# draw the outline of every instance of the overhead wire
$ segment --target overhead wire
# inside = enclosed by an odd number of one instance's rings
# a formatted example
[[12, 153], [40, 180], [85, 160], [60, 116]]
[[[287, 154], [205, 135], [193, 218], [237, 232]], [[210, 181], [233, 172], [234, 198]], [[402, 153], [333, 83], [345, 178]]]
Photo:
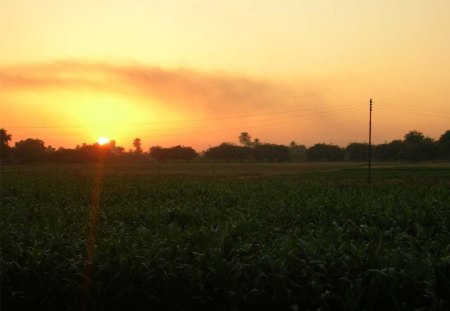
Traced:
[[398, 104], [387, 102], [381, 102], [383, 103], [379, 103], [376, 105], [384, 106], [388, 106], [397, 108], [402, 109], [408, 109], [421, 110], [419, 111], [425, 110], [432, 111], [440, 113], [442, 112], [446, 113], [450, 113], [450, 109], [449, 111], [441, 110], [437, 110], [434, 108], [430, 109], [429, 107], [420, 106], [412, 105]]
[[[113, 123], [58, 126], [26, 126], [6, 127], [10, 129], [54, 130], [58, 129], [83, 128], [103, 126], [107, 125], [116, 127], [121, 126], [153, 126], [158, 125], [185, 124], [187, 125], [175, 128], [156, 128], [140, 129], [136, 134], [154, 133], [153, 135], [144, 137], [144, 139], [159, 137], [181, 136], [186, 135], [200, 134], [208, 132], [239, 130], [282, 124], [314, 119], [320, 117], [334, 116], [345, 113], [351, 113], [361, 111], [366, 109], [366, 104], [355, 103], [353, 104], [338, 105], [333, 107], [319, 107], [303, 108], [288, 110], [230, 116], [223, 116], [211, 118], [205, 118], [181, 120], [169, 120], [153, 122], [119, 123]], [[450, 112], [442, 111], [438, 111], [426, 108], [414, 106], [405, 107], [388, 103], [376, 103], [375, 110], [398, 112], [419, 115], [427, 114], [434, 117], [450, 117]], [[40, 133], [43, 135], [60, 137], [86, 134], [86, 132], [62, 132], [58, 133]], [[219, 122], [214, 124], [200, 124], [212, 121], [228, 121], [228, 123]], [[244, 122], [236, 123], [240, 119], [249, 119]], [[192, 122], [194, 126], [186, 126]], [[262, 119], [264, 117], [270, 117]]]
[[384, 106], [380, 105], [376, 108], [379, 110], [382, 110], [396, 112], [400, 112], [410, 114], [419, 115], [423, 116], [424, 114], [433, 117], [440, 117], [449, 118], [450, 116], [450, 112], [442, 112], [423, 110], [417, 110], [411, 109], [399, 108], [388, 106]]
[[[310, 111], [305, 115], [297, 116], [299, 115], [280, 116], [266, 119], [262, 120], [249, 120], [245, 123], [245, 127], [253, 126], [251, 127], [270, 125], [301, 120], [310, 118], [314, 118], [330, 114], [350, 112], [353, 112], [355, 106], [360, 106], [362, 105], [353, 104], [351, 105], [343, 105], [333, 109]], [[223, 127], [230, 126], [235, 127], [239, 126], [242, 130], [242, 123], [236, 124], [237, 123], [226, 124], [220, 123], [218, 124], [207, 124], [203, 125], [177, 128], [176, 130], [184, 132], [197, 129], [203, 129], [207, 131], [215, 130], [219, 126], [223, 131]], [[72, 136], [84, 134], [85, 133], [79, 132], [73, 132], [67, 133], [46, 133], [46, 136]], [[151, 132], [160, 131], [169, 131], [172, 129], [163, 128], [158, 129], [149, 129], [141, 130], [138, 132], [134, 132], [141, 134]], [[355, 111], [365, 109], [362, 107], [358, 107]], [[209, 120], [213, 120], [217, 118], [212, 118]], [[277, 121], [275, 123], [270, 121]]]
[[[284, 124], [290, 122], [305, 121], [303, 120], [313, 119], [319, 117], [318, 115], [315, 116], [303, 118], [298, 118], [276, 122], [265, 123], [259, 124], [247, 124], [245, 125], [245, 129], [258, 127], [265, 126]], [[203, 131], [201, 132], [196, 132], [168, 134], [160, 134], [149, 136], [144, 137], [144, 139], [159, 137], [181, 136], [188, 135], [197, 134], [201, 134], [205, 132]], [[242, 126], [238, 127], [230, 128], [225, 128], [211, 129], [207, 131], [209, 132], [228, 131], [234, 130], [236, 131], [243, 130]], [[360, 109], [356, 109], [345, 111], [337, 112], [328, 116], [336, 115], [344, 113], [348, 113], [360, 111], [364, 110], [361, 107]]]
[[[267, 112], [261, 113], [249, 114], [230, 116], [226, 116], [210, 118], [195, 119], [177, 120], [172, 120], [149, 122], [120, 123], [112, 122], [106, 123], [102, 123], [102, 126], [133, 126], [156, 125], [166, 124], [183, 123], [204, 122], [221, 120], [234, 119], [251, 118], [270, 115], [283, 114], [299, 112], [306, 112], [310, 111], [315, 112], [315, 111], [325, 109], [319, 106], [318, 110], [315, 106], [314, 108], [303, 108], [288, 110]], [[12, 129], [50, 129], [73, 128], [78, 128], [98, 126], [98, 124], [83, 124], [81, 125], [59, 125], [27, 126], [6, 126], [7, 128]], [[347, 104], [334, 107], [337, 108], [343, 108], [355, 106], [361, 104]]]
[[[196, 119], [178, 120], [171, 120], [151, 122], [125, 123], [117, 123], [113, 122], [101, 124], [103, 126], [109, 125], [112, 126], [131, 126], [154, 125], [163, 124], [178, 123], [182, 123], [201, 122], [231, 119], [251, 118], [254, 117], [270, 115], [291, 113], [309, 111], [313, 111], [317, 108], [301, 108], [297, 109], [269, 112], [253, 114], [246, 114], [242, 115], [228, 116], [209, 118]], [[79, 128], [97, 126], [100, 124], [83, 124], [84, 125], [70, 125], [30, 126], [6, 126], [7, 128], [12, 129], [47, 129], [70, 128]], [[341, 105], [336, 107], [349, 107], [361, 104], [347, 104], [345, 105]]]

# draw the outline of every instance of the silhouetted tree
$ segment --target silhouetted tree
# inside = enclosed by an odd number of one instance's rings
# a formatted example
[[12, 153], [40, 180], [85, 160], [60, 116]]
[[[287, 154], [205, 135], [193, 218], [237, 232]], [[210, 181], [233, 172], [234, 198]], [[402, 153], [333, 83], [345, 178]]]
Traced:
[[251, 154], [251, 148], [243, 146], [237, 146], [231, 143], [222, 143], [221, 145], [207, 149], [205, 152], [205, 157], [210, 159], [217, 160], [223, 160], [227, 161], [234, 160], [244, 160], [250, 158]]
[[134, 145], [135, 151], [133, 152], [140, 154], [143, 152], [141, 145], [141, 139], [139, 138], [135, 138], [133, 142], [133, 147]]
[[413, 130], [404, 135], [404, 142], [407, 143], [418, 143], [422, 142], [425, 138], [425, 137], [422, 132], [421, 132], [414, 130]]
[[25, 163], [38, 162], [44, 159], [45, 150], [45, 146], [43, 141], [38, 139], [32, 139], [28, 138], [30, 139], [23, 140], [16, 142], [14, 150], [14, 155], [16, 159], [20, 162]]
[[443, 134], [441, 135], [438, 141], [439, 153], [441, 158], [450, 160], [450, 130], [448, 130]]
[[[226, 143], [210, 148], [204, 152], [205, 157], [214, 160], [239, 161], [253, 159], [257, 161], [302, 161], [306, 160], [313, 161], [341, 161], [345, 158], [351, 161], [365, 161], [368, 156], [368, 147], [366, 143], [351, 143], [344, 149], [332, 144], [317, 144], [307, 149], [304, 145], [298, 145], [293, 141], [287, 146], [265, 143], [261, 143], [256, 137], [252, 143], [250, 135], [246, 132], [242, 132], [239, 141], [245, 146], [238, 146], [231, 143]], [[115, 147], [115, 140], [102, 146], [96, 143], [91, 145], [84, 143], [73, 149], [60, 148], [56, 150], [50, 146], [46, 148], [43, 141], [38, 139], [28, 139], [17, 142], [14, 148], [10, 148], [11, 135], [4, 129], [0, 129], [0, 160], [2, 164], [8, 161], [22, 163], [26, 163], [42, 161], [67, 162], [94, 162], [100, 159], [113, 160], [143, 160], [147, 157], [142, 154], [141, 140], [137, 137], [133, 142], [134, 152], [131, 148], [129, 153], [125, 153], [123, 147]], [[438, 158], [450, 160], [450, 130], [448, 130], [436, 141], [420, 132], [413, 130], [404, 135], [404, 140], [394, 140], [390, 142], [373, 146], [373, 159], [381, 161], [399, 161], [403, 160], [416, 161], [432, 160]], [[196, 152], [192, 147], [179, 146], [164, 148], [157, 146], [150, 148], [149, 152], [151, 157], [160, 161], [171, 160], [191, 160], [198, 156]]]
[[78, 145], [76, 149], [74, 149], [58, 148], [55, 152], [51, 154], [47, 157], [49, 161], [53, 162], [68, 163], [79, 162], [83, 162], [77, 157], [77, 153], [79, 149]]
[[75, 154], [77, 161], [82, 162], [95, 162], [99, 160], [100, 158], [104, 157], [107, 152], [107, 148], [103, 146], [101, 146], [97, 144], [87, 145], [88, 144], [84, 144], [78, 149], [77, 149]]
[[239, 141], [243, 146], [248, 147], [252, 146], [252, 145], [251, 137], [248, 132], [242, 132], [239, 137]]
[[0, 129], [0, 163], [2, 163], [10, 161], [11, 157], [11, 148], [9, 145], [9, 141], [11, 141], [11, 135], [7, 133], [7, 132], [4, 128]]
[[290, 156], [291, 160], [294, 161], [306, 161], [306, 153], [307, 149], [306, 146], [302, 145], [298, 145], [295, 141], [292, 141], [289, 146]]
[[263, 160], [274, 161], [290, 161], [290, 151], [287, 146], [272, 144], [264, 144], [260, 144], [255, 146], [252, 150], [252, 155], [255, 160], [259, 161]]
[[403, 142], [404, 146], [403, 153], [404, 158], [411, 161], [420, 161], [431, 160], [437, 157], [438, 153], [438, 146], [432, 138], [426, 137], [420, 132], [415, 130], [409, 132], [405, 134]]
[[0, 145], [3, 146], [8, 146], [9, 142], [10, 140], [11, 142], [11, 135], [7, 133], [7, 132], [4, 128], [0, 129]]
[[163, 148], [159, 146], [155, 146], [150, 148], [150, 156], [159, 161], [174, 160], [183, 160], [188, 161], [194, 159], [198, 155], [195, 150], [191, 147], [186, 147], [178, 145], [170, 148]]
[[115, 152], [118, 154], [123, 154], [125, 152], [125, 148], [121, 146], [116, 146], [115, 148]]
[[100, 160], [106, 160], [111, 161], [117, 159], [124, 159], [124, 154], [120, 154], [120, 150], [124, 149], [121, 147], [115, 147], [115, 144], [113, 143], [102, 145], [97, 144], [97, 143], [90, 145], [83, 143], [81, 146], [77, 145], [75, 149], [58, 148], [56, 151], [50, 152], [47, 147], [45, 154], [47, 162], [48, 161], [66, 163], [91, 163], [96, 162]]
[[306, 153], [308, 161], [340, 161], [344, 160], [345, 150], [336, 145], [330, 144], [326, 144], [320, 143], [308, 148]]
[[165, 161], [166, 159], [166, 157], [163, 148], [159, 146], [154, 146], [149, 149], [149, 153], [151, 157], [159, 161]]
[[397, 161], [403, 159], [404, 159], [404, 146], [403, 141], [399, 140], [393, 140], [392, 142], [388, 143], [380, 144], [373, 147], [373, 158], [382, 161]]
[[171, 158], [175, 159], [175, 160], [179, 159], [180, 160], [188, 161], [192, 160], [198, 156], [197, 152], [191, 147], [179, 146], [180, 145], [170, 148], [169, 155], [170, 153]]
[[348, 159], [348, 160], [353, 161], [365, 161], [368, 159], [369, 147], [367, 143], [358, 143], [354, 142], [356, 143], [351, 143], [346, 147], [346, 151]]

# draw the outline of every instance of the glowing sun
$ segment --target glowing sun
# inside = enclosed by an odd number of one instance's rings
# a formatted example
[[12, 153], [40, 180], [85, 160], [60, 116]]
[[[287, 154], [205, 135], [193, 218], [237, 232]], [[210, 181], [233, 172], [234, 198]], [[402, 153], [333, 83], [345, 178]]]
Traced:
[[99, 137], [97, 141], [99, 145], [104, 145], [109, 143], [110, 141], [110, 139], [106, 137]]

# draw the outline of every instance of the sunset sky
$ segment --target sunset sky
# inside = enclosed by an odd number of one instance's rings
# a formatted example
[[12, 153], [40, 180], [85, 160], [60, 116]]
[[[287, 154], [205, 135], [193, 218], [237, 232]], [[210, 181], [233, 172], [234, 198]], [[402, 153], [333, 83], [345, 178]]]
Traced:
[[236, 142], [239, 133], [245, 131], [265, 142], [288, 144], [292, 140], [308, 146], [320, 142], [344, 145], [354, 141], [367, 141], [369, 97], [374, 99], [374, 142], [379, 143], [402, 137], [407, 131], [415, 129], [436, 139], [450, 127], [450, 0], [335, 0], [217, 0], [154, 1], [150, 0], [0, 0], [0, 128], [6, 128], [15, 141], [30, 137], [43, 139], [47, 145], [70, 147], [83, 143], [92, 143], [102, 136], [117, 140], [118, 145], [131, 148], [134, 137], [141, 137], [145, 150], [154, 145], [171, 146], [178, 144], [190, 145], [199, 150], [227, 141]]

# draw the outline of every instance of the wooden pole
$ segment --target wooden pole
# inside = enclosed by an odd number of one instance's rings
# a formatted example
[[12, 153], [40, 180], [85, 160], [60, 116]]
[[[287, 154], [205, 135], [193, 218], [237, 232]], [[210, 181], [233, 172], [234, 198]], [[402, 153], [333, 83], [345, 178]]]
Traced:
[[370, 185], [371, 183], [371, 165], [372, 147], [371, 139], [372, 133], [372, 118], [373, 102], [371, 97], [369, 104], [370, 102], [369, 108], [370, 112], [369, 113], [369, 148], [368, 167], [368, 181]]

